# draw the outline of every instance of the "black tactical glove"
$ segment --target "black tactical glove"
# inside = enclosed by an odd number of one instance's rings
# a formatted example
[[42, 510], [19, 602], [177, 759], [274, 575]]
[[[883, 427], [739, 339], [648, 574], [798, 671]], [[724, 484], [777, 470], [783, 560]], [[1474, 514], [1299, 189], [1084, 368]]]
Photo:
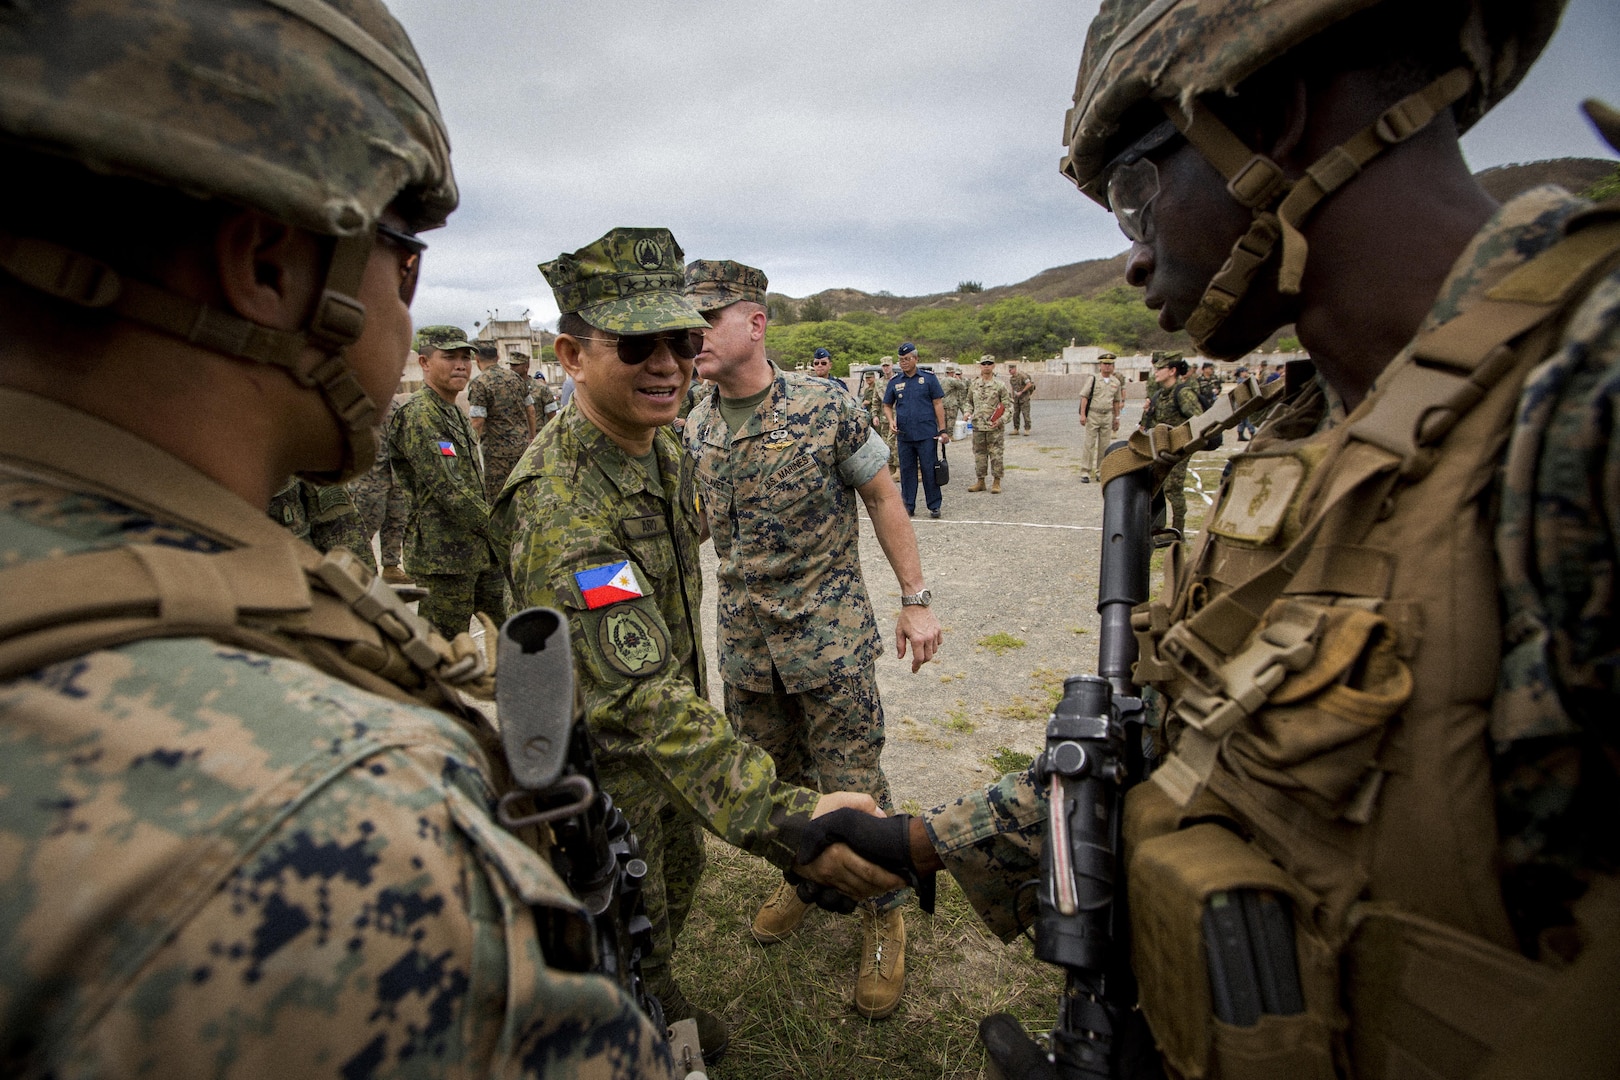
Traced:
[[[850, 808], [843, 808], [813, 819], [800, 832], [796, 861], [801, 865], [811, 862], [833, 843], [845, 843], [860, 856], [906, 880], [916, 891], [920, 908], [931, 915], [935, 902], [935, 881], [933, 872], [919, 877], [911, 858], [909, 832], [910, 816], [904, 814], [881, 818]], [[799, 887], [800, 899], [827, 907], [820, 893], [836, 891], [813, 885], [814, 895], [808, 895]], [[800, 879], [789, 877], [797, 884]]]

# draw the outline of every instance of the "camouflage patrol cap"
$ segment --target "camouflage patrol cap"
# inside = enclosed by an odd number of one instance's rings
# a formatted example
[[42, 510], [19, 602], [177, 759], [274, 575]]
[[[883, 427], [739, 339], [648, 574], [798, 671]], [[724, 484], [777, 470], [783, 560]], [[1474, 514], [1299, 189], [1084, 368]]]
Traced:
[[576, 313], [589, 325], [614, 334], [639, 335], [671, 330], [707, 328], [708, 324], [699, 310], [684, 295], [683, 251], [669, 231], [661, 228], [615, 228], [588, 246], [539, 266], [551, 288], [561, 313]]
[[[1261, 4], [1233, 4], [1226, 0], [1104, 0], [1089, 27], [1076, 82], [1073, 107], [1065, 114], [1064, 143], [1068, 150], [1060, 169], [1087, 195], [1107, 207], [1104, 175], [1125, 117], [1143, 100], [1186, 103], [1206, 93], [1228, 92], [1290, 50], [1382, 0], [1274, 0]], [[1455, 56], [1435, 58], [1442, 66], [1465, 65], [1475, 71], [1475, 82], [1454, 108], [1459, 130], [1465, 131], [1518, 85], [1557, 25], [1566, 0], [1462, 0], [1454, 6], [1458, 14]]]
[[994, 357], [989, 354], [983, 354], [978, 362], [981, 365], [989, 365], [993, 366], [996, 362]]
[[379, 0], [272, 2], [245, 0], [107, 0], [90, 8], [68, 3], [30, 4], [8, 19], [0, 43], [0, 132], [14, 142], [73, 158], [94, 169], [251, 207], [319, 234], [351, 236], [370, 233], [383, 210], [393, 205], [416, 231], [441, 225], [458, 201], [443, 121], [425, 72], [408, 37]]
[[436, 327], [423, 331], [419, 336], [418, 343], [421, 350], [433, 349], [448, 352], [464, 349], [476, 351], [479, 347], [467, 340], [466, 334], [457, 327]]
[[1151, 362], [1153, 368], [1157, 369], [1174, 366], [1183, 359], [1183, 353], [1179, 351], [1156, 351], [1152, 353]]
[[720, 309], [739, 301], [750, 301], [764, 306], [767, 300], [768, 279], [762, 271], [730, 260], [697, 260], [687, 265], [685, 273], [685, 294], [700, 311], [710, 311]]

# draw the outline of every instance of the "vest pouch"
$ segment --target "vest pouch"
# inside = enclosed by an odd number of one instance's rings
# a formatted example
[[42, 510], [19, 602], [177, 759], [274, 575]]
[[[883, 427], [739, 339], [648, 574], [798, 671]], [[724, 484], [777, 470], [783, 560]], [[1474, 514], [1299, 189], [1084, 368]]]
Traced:
[[[1352, 934], [1346, 950], [1346, 1004], [1355, 1019], [1349, 1046], [1357, 1080], [1448, 1080], [1473, 1076], [1500, 1042], [1518, 1030], [1554, 977], [1552, 970], [1490, 942], [1442, 924], [1381, 905], [1362, 904], [1351, 913]], [[1550, 1064], [1557, 1059], [1557, 1047], [1548, 1047], [1546, 1076], [1566, 1074]]]
[[[1355, 606], [1331, 605], [1321, 608], [1325, 616], [1312, 659], [1304, 669], [1289, 675], [1250, 721], [1233, 732], [1223, 751], [1234, 770], [1265, 786], [1286, 793], [1330, 820], [1343, 816], [1375, 771], [1386, 725], [1411, 696], [1413, 684], [1410, 668], [1397, 654], [1395, 637], [1385, 618]], [[1298, 597], [1278, 602], [1300, 606]]]
[[[1141, 1004], [1158, 1046], [1175, 1075], [1191, 1080], [1331, 1080], [1334, 1076], [1334, 1037], [1344, 1027], [1338, 1003], [1336, 956], [1309, 921], [1316, 902], [1300, 884], [1251, 844], [1220, 824], [1205, 822], [1143, 840], [1131, 853], [1128, 871], [1134, 966], [1139, 983]], [[1214, 913], [1234, 914], [1234, 899], [1253, 889], [1283, 920], [1283, 936], [1271, 935], [1272, 948], [1263, 947], [1258, 931], [1247, 955], [1212, 925]], [[1286, 1016], [1258, 1006], [1259, 992], [1246, 1010], [1241, 1003], [1250, 981], [1234, 977], [1244, 955], [1251, 956], [1261, 985], [1268, 971], [1288, 982]], [[1291, 930], [1293, 956], [1279, 955], [1277, 946]], [[1234, 1001], [1246, 1022], [1223, 1022], [1215, 1013], [1234, 1014]]]

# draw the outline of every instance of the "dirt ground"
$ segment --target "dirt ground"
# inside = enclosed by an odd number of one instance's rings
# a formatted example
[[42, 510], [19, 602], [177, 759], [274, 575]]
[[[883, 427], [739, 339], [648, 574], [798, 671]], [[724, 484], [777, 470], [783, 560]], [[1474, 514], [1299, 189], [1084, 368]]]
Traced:
[[[1002, 494], [967, 493], [975, 472], [969, 443], [949, 447], [953, 478], [944, 489], [941, 520], [921, 515], [914, 520], [925, 576], [945, 636], [942, 651], [916, 674], [893, 654], [894, 619], [900, 590], [863, 513], [860, 546], [864, 575], [887, 649], [877, 668], [888, 732], [883, 761], [897, 806], [912, 810], [938, 805], [1001, 774], [992, 759], [1002, 748], [1029, 755], [1040, 752], [1048, 710], [1065, 675], [1095, 671], [1098, 618], [1096, 608], [1102, 502], [1100, 485], [1081, 483], [1081, 434], [1075, 401], [1035, 401], [1032, 435], [1007, 438]], [[1199, 498], [1197, 484], [1213, 492], [1231, 445], [1222, 450], [1198, 455], [1188, 476], [1189, 525], [1200, 523], [1207, 504]], [[705, 641], [711, 673], [717, 673], [714, 604], [717, 591], [713, 545], [704, 545]], [[1133, 430], [1143, 404], [1128, 402], [1120, 430]], [[720, 687], [714, 679], [713, 700], [720, 705]]]

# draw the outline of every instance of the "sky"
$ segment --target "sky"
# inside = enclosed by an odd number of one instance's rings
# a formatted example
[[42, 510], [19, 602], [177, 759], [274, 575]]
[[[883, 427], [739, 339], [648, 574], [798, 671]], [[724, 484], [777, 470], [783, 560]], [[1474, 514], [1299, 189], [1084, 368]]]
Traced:
[[[476, 0], [388, 0], [424, 60], [448, 126], [462, 203], [446, 228], [431, 233], [413, 313], [418, 325], [453, 323], [466, 329], [493, 316], [555, 326], [557, 308], [536, 265], [584, 246], [617, 225], [671, 228], [688, 258], [731, 258], [765, 270], [775, 291], [799, 298], [837, 286], [914, 296], [951, 290], [967, 279], [989, 286], [1020, 282], [1049, 267], [1117, 254], [1127, 246], [1112, 218], [1058, 174], [1063, 125], [1095, 0], [1034, 0], [992, 5], [976, 0], [753, 0]], [[1609, 0], [1572, 0], [1556, 37], [1518, 90], [1463, 138], [1464, 151], [1473, 169], [1561, 156], [1615, 157], [1580, 115], [1578, 101], [1593, 95], [1620, 106], [1620, 23]]]

